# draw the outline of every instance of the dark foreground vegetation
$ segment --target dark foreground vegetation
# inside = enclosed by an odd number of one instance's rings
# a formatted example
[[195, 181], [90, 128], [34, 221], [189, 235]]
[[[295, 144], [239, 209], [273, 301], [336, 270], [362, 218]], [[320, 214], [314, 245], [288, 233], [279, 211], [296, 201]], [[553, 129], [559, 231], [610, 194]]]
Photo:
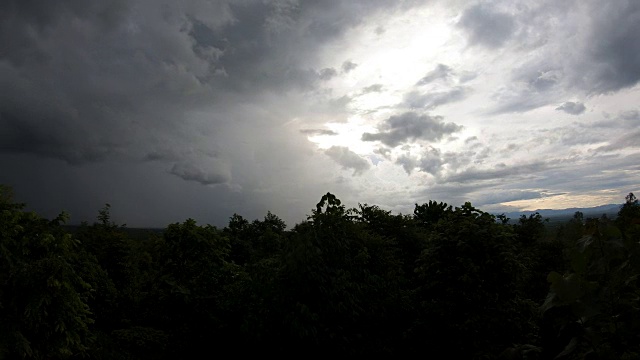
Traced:
[[101, 210], [96, 223], [67, 231], [64, 214], [53, 220], [44, 219], [13, 202], [8, 187], [0, 187], [0, 359], [53, 359], [66, 358], [113, 359], [186, 359], [255, 354], [315, 357], [322, 355], [386, 355], [440, 359], [631, 359], [640, 358], [640, 205], [631, 193], [614, 221], [603, 217], [585, 220], [581, 214], [551, 232], [540, 215], [523, 216], [515, 223], [478, 210], [467, 203], [458, 208], [435, 202], [415, 206], [414, 215], [395, 215], [376, 206], [361, 205], [356, 209], [347, 209], [331, 194], [324, 195], [307, 220], [289, 230], [277, 216], [269, 213], [261, 220], [249, 221], [235, 214], [224, 229], [199, 225], [191, 219], [170, 225], [162, 232], [136, 233], [134, 238], [127, 229], [111, 222], [108, 206]]

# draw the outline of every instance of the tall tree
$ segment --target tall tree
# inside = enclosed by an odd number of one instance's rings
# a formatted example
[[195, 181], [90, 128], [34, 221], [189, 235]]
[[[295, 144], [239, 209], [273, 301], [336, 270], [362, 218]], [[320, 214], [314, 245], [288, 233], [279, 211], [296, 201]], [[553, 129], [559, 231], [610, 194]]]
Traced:
[[522, 270], [518, 260], [512, 228], [496, 222], [495, 216], [481, 211], [467, 203], [460, 207], [446, 211], [435, 226], [426, 248], [421, 255], [417, 271], [422, 282], [418, 290], [419, 312], [411, 334], [419, 352], [429, 352], [445, 354], [453, 358], [480, 358], [498, 353], [512, 344], [524, 340], [531, 329], [530, 321], [533, 315], [532, 306], [517, 292], [517, 284]]
[[34, 213], [23, 211], [23, 205], [14, 203], [7, 187], [0, 186], [0, 324], [0, 358], [33, 358], [37, 359], [66, 358], [86, 353], [92, 339], [89, 327], [93, 321], [87, 304], [92, 288], [80, 275], [82, 268], [86, 270], [91, 268], [90, 260], [78, 252], [78, 242], [60, 228], [67, 218], [64, 213], [51, 221], [43, 219]]

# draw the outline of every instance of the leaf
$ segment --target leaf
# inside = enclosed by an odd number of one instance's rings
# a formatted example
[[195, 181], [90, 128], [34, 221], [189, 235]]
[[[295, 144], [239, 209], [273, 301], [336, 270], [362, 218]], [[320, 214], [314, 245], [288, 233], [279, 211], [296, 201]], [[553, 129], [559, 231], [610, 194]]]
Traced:
[[587, 236], [584, 236], [580, 239], [577, 242], [578, 247], [578, 251], [583, 252], [592, 244], [594, 238], [590, 235], [585, 235]]
[[550, 283], [551, 281], [551, 291], [557, 295], [562, 305], [573, 303], [583, 294], [580, 278], [575, 274], [571, 274], [567, 276], [563, 276], [556, 272], [551, 272], [547, 278]]
[[585, 273], [587, 269], [587, 265], [588, 255], [583, 252], [580, 252], [575, 254], [572, 259], [571, 264], [572, 269], [578, 274], [581, 275], [585, 274]]
[[626, 279], [624, 283], [626, 285], [628, 285], [633, 282], [637, 280], [638, 276], [638, 274], [634, 275]]
[[570, 354], [575, 350], [578, 344], [578, 337], [573, 337], [561, 353], [560, 353], [553, 359], [561, 359], [561, 358]]
[[558, 298], [556, 294], [552, 292], [550, 292], [547, 296], [544, 303], [543, 304], [540, 308], [543, 313], [556, 306], [557, 306], [555, 299]]
[[617, 227], [613, 226], [608, 226], [604, 228], [603, 232], [602, 232], [605, 237], [611, 239], [618, 239], [622, 237], [622, 233], [621, 232]]
[[562, 275], [554, 271], [551, 271], [547, 277], [547, 281], [552, 284], [562, 278]]

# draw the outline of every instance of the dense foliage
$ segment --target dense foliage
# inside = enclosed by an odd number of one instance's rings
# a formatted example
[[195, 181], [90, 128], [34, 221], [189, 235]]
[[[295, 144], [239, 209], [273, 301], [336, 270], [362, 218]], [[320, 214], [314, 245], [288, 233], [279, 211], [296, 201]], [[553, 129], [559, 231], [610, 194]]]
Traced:
[[412, 215], [395, 214], [365, 203], [348, 210], [333, 194], [326, 193], [308, 218], [288, 231], [285, 223], [272, 213], [251, 222], [234, 213], [225, 229], [199, 225], [193, 219], [167, 226], [163, 231], [135, 231], [111, 222], [108, 205], [100, 211], [96, 223], [76, 228], [65, 226], [66, 214], [48, 221], [14, 203], [9, 188], [0, 187], [0, 358], [59, 359], [82, 357], [92, 359], [187, 359], [218, 354], [304, 355], [373, 355], [473, 359], [634, 359], [640, 357], [640, 205], [633, 194], [629, 194], [616, 219], [585, 219], [580, 212], [564, 225], [551, 230], [539, 213], [513, 221], [478, 210], [469, 203], [456, 207], [432, 201], [416, 206]]

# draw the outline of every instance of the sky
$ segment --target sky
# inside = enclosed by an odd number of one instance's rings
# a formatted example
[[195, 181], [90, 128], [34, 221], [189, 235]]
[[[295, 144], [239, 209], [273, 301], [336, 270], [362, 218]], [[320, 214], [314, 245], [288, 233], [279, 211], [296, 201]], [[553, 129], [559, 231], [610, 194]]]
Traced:
[[17, 199], [48, 218], [66, 210], [73, 223], [95, 220], [99, 209], [109, 202], [114, 221], [133, 227], [161, 227], [188, 218], [222, 227], [235, 212], [251, 220], [274, 212], [290, 226], [306, 219], [323, 194], [332, 192], [350, 208], [364, 203], [402, 214], [411, 214], [415, 205], [434, 200], [458, 206], [467, 201], [488, 212], [584, 207], [623, 202], [627, 193], [640, 190], [640, 2], [635, 0], [499, 1], [274, 0], [270, 1], [223, 0], [3, 0], [0, 7], [0, 181], [13, 187]]

